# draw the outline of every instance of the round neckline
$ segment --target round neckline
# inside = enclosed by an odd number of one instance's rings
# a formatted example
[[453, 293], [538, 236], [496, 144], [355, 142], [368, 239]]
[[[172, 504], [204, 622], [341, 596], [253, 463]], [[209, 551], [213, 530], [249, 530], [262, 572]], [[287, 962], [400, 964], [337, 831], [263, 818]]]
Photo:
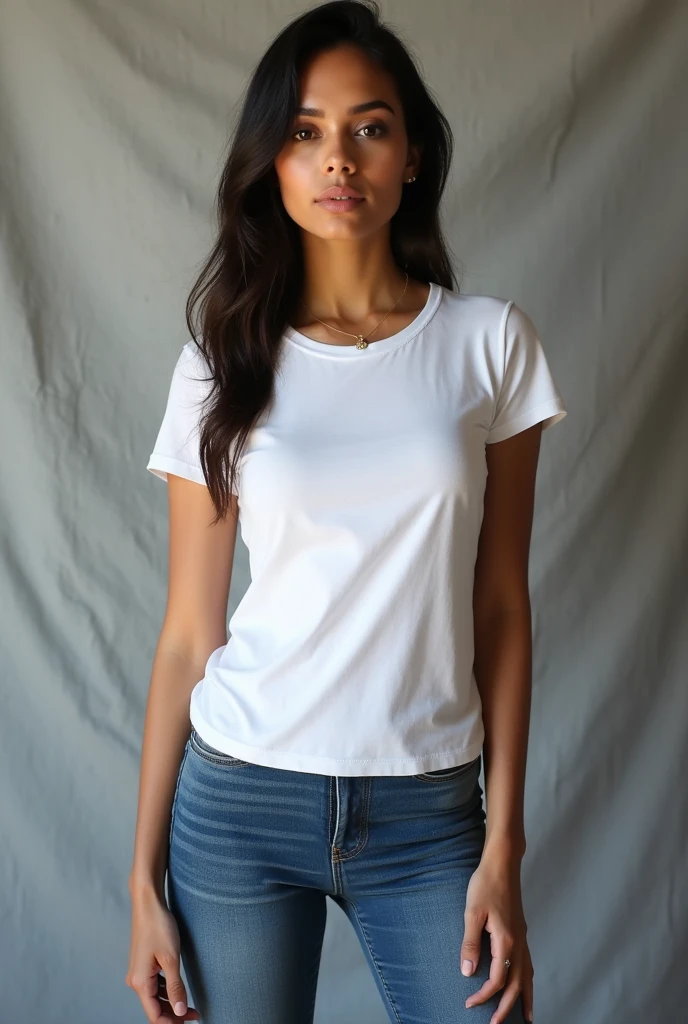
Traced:
[[359, 350], [353, 342], [349, 345], [339, 345], [315, 340], [288, 326], [284, 333], [285, 338], [292, 344], [299, 348], [331, 358], [340, 359], [369, 359], [373, 356], [392, 351], [409, 341], [423, 329], [437, 310], [442, 296], [442, 287], [431, 280], [429, 284], [429, 291], [425, 304], [414, 319], [404, 328], [398, 332], [380, 340], [370, 341], [368, 347]]

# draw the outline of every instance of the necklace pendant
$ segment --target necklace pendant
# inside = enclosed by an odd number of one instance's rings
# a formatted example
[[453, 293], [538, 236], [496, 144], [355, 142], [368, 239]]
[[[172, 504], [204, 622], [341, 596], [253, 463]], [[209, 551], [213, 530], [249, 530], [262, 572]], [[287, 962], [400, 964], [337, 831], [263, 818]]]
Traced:
[[368, 347], [368, 342], [364, 340], [363, 336], [359, 334], [358, 339], [355, 347], [358, 349], [364, 349]]

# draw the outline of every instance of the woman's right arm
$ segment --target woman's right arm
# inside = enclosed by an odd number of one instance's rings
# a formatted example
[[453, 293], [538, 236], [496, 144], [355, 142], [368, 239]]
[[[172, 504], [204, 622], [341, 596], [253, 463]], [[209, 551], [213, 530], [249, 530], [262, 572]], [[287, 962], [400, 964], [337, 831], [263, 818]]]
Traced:
[[169, 514], [169, 560], [167, 605], [153, 663], [144, 723], [134, 853], [129, 882], [132, 910], [132, 939], [127, 984], [137, 991], [149, 1020], [157, 1020], [161, 1008], [156, 998], [158, 970], [164, 970], [172, 1005], [178, 996], [187, 1004], [179, 972], [178, 933], [166, 906], [164, 889], [171, 810], [181, 758], [190, 733], [189, 705], [192, 688], [202, 679], [209, 654], [227, 642], [227, 607], [237, 530], [237, 498], [233, 494], [231, 510], [226, 519], [210, 526], [215, 511], [206, 486], [172, 474], [167, 477]]

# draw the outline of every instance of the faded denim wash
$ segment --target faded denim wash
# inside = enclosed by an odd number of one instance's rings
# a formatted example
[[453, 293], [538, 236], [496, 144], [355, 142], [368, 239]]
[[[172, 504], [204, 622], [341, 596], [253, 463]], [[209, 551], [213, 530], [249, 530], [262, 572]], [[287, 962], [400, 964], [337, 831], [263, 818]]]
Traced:
[[[480, 860], [485, 838], [485, 817], [479, 780], [481, 755], [468, 764], [419, 775], [388, 777], [336, 777], [260, 766], [214, 750], [192, 729], [180, 766], [171, 817], [167, 899], [180, 929], [182, 957], [193, 1005], [199, 1010], [203, 1024], [312, 1024], [329, 895], [345, 911], [359, 939], [390, 1021], [394, 1024], [488, 1024], [502, 994], [468, 1009], [464, 1001], [488, 979], [491, 960], [489, 934], [485, 930], [478, 970], [470, 979], [462, 976], [459, 963], [467, 885]], [[525, 1024], [520, 995], [507, 1019], [509, 1024]]]

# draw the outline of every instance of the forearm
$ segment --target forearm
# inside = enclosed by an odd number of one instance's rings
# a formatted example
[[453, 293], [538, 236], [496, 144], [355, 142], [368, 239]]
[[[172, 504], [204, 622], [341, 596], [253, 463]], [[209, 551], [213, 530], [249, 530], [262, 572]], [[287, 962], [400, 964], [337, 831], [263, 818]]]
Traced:
[[145, 716], [141, 760], [137, 817], [133, 863], [129, 878], [131, 896], [150, 894], [164, 899], [164, 883], [167, 866], [168, 841], [171, 810], [179, 768], [185, 745], [190, 733], [189, 706], [191, 691], [203, 674], [205, 665], [167, 649], [160, 642], [154, 660]]
[[525, 851], [524, 796], [532, 681], [532, 629], [529, 603], [519, 611], [507, 611], [475, 621], [475, 675], [482, 702], [485, 737], [483, 752], [486, 806], [486, 834], [485, 855], [494, 857], [521, 858]]

